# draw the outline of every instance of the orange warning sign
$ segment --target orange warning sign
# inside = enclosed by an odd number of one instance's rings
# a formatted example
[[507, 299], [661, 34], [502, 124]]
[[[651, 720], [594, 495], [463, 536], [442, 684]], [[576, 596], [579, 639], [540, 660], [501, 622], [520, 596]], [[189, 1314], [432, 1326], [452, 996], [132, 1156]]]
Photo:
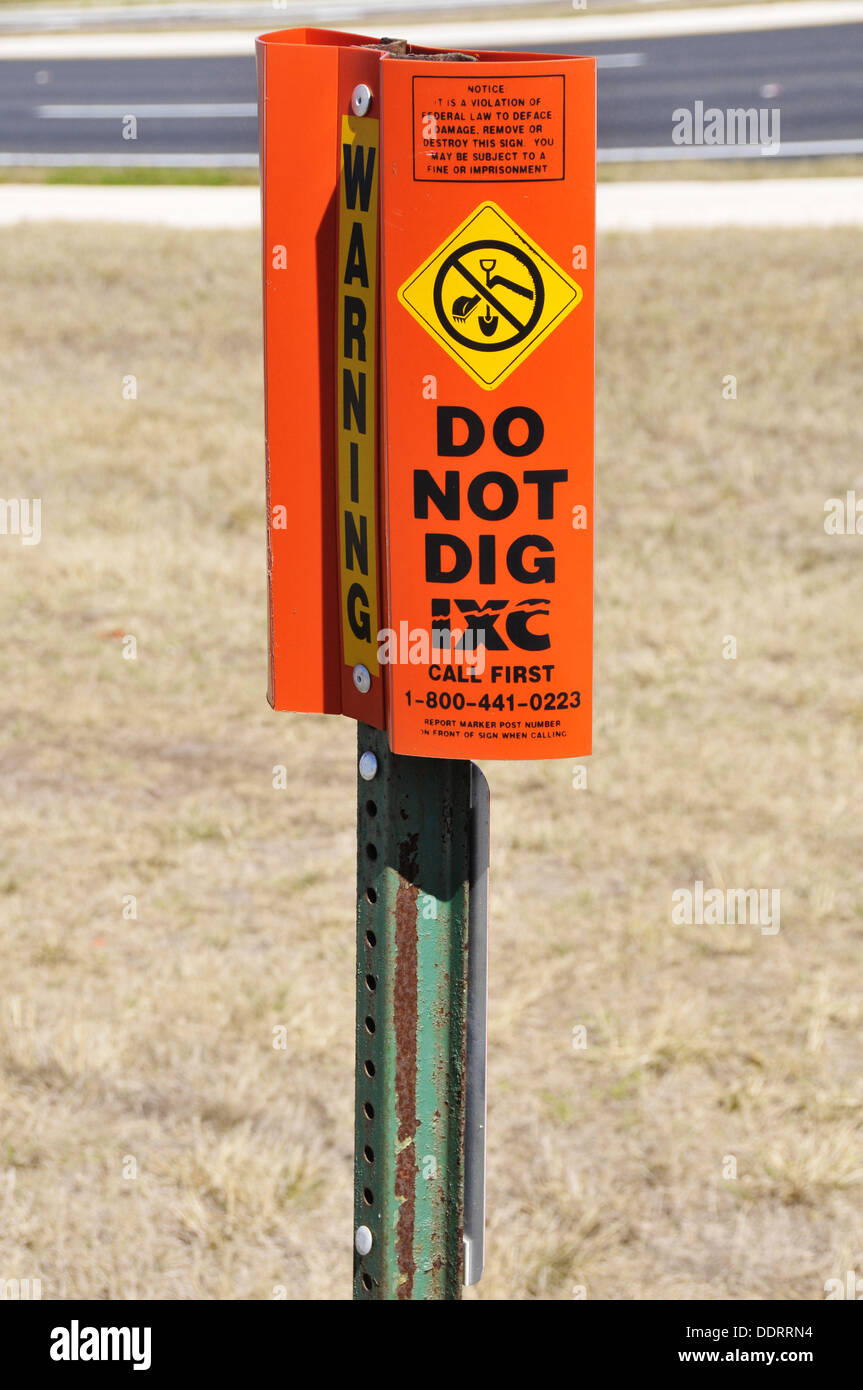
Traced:
[[[387, 540], [387, 634], [379, 655], [387, 684], [387, 722], [393, 750], [418, 755], [527, 759], [586, 754], [591, 747], [593, 546], [595, 76], [592, 60], [513, 60], [501, 56], [475, 64], [383, 62], [382, 179], [382, 298], [385, 387], [382, 433], [386, 441], [382, 492]], [[560, 163], [495, 161], [495, 175], [482, 177], [482, 193], [467, 175], [428, 176], [429, 150], [418, 121], [456, 99], [514, 100], [510, 126], [535, 102]], [[487, 152], [522, 134], [485, 134], [493, 120], [474, 119], [474, 134], [454, 129], [447, 139], [491, 140]]]
[[385, 730], [395, 753], [456, 758], [536, 759], [586, 754], [592, 738], [595, 61], [571, 56], [480, 53], [460, 57], [350, 35], [307, 29], [278, 32], [258, 40], [263, 221], [270, 629], [270, 700], [276, 708], [344, 713]]

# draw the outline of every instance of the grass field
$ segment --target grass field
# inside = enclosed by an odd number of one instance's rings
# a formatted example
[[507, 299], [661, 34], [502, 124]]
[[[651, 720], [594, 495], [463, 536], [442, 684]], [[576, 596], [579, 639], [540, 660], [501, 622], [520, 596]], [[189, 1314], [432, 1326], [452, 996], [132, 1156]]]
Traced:
[[[863, 885], [860, 865], [862, 700], [860, 538], [825, 535], [824, 500], [863, 486], [859, 385], [863, 245], [848, 233], [697, 233], [605, 238], [599, 247], [597, 725], [588, 789], [574, 790], [572, 762], [490, 764], [493, 820], [488, 1273], [469, 1299], [606, 1298], [823, 1298], [825, 1280], [863, 1271]], [[0, 805], [0, 1279], [41, 1278], [43, 1298], [342, 1298], [350, 1292], [352, 1106], [354, 728], [346, 721], [272, 714], [265, 701], [265, 578], [258, 240], [252, 235], [41, 226], [0, 232], [3, 496], [43, 499], [41, 544], [1, 535]], [[781, 930], [672, 924], [671, 893], [699, 879], [713, 886], [781, 889]], [[273, 765], [289, 766], [290, 789], [273, 791]], [[275, 1026], [288, 1028], [288, 1051], [273, 1050]], [[726, 376], [737, 377], [737, 399], [722, 398]]]

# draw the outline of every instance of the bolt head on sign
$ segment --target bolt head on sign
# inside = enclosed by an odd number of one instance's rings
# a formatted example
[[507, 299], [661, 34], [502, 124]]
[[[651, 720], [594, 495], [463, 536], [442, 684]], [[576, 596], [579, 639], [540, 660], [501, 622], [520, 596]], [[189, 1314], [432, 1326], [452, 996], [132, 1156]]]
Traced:
[[583, 298], [582, 288], [556, 263], [495, 202], [482, 203], [399, 289], [399, 301], [466, 372], [483, 388], [490, 390], [499, 386], [527, 355], [534, 351]]

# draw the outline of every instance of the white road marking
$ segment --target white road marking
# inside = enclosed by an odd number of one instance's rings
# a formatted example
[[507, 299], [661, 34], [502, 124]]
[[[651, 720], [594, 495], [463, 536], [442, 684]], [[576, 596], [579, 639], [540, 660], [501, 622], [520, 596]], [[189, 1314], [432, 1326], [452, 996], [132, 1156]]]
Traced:
[[597, 68], [602, 69], [639, 67], [645, 65], [646, 57], [644, 53], [633, 52], [629, 53], [601, 54], [596, 57]]
[[97, 104], [53, 104], [37, 106], [36, 113], [42, 119], [109, 119], [122, 120], [130, 113], [141, 119], [257, 118], [257, 103], [211, 103], [203, 104], [181, 103], [139, 103], [131, 100], [125, 105]]

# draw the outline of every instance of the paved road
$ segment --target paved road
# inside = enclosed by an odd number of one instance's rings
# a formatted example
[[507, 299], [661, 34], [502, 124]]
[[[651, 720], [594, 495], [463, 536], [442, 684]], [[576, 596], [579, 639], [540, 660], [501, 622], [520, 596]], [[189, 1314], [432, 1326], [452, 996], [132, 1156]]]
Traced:
[[[590, 50], [599, 56], [599, 144], [606, 150], [669, 146], [673, 110], [700, 100], [710, 107], [780, 107], [782, 143], [858, 140], [863, 148], [863, 23], [849, 25], [594, 44]], [[164, 156], [253, 163], [257, 142], [254, 61], [245, 57], [74, 60], [35, 62], [24, 60], [0, 63], [0, 157], [40, 153], [49, 156], [98, 154], [119, 160]], [[137, 140], [123, 139], [123, 115], [137, 115]], [[563, 45], [546, 45], [546, 51], [574, 51]]]

